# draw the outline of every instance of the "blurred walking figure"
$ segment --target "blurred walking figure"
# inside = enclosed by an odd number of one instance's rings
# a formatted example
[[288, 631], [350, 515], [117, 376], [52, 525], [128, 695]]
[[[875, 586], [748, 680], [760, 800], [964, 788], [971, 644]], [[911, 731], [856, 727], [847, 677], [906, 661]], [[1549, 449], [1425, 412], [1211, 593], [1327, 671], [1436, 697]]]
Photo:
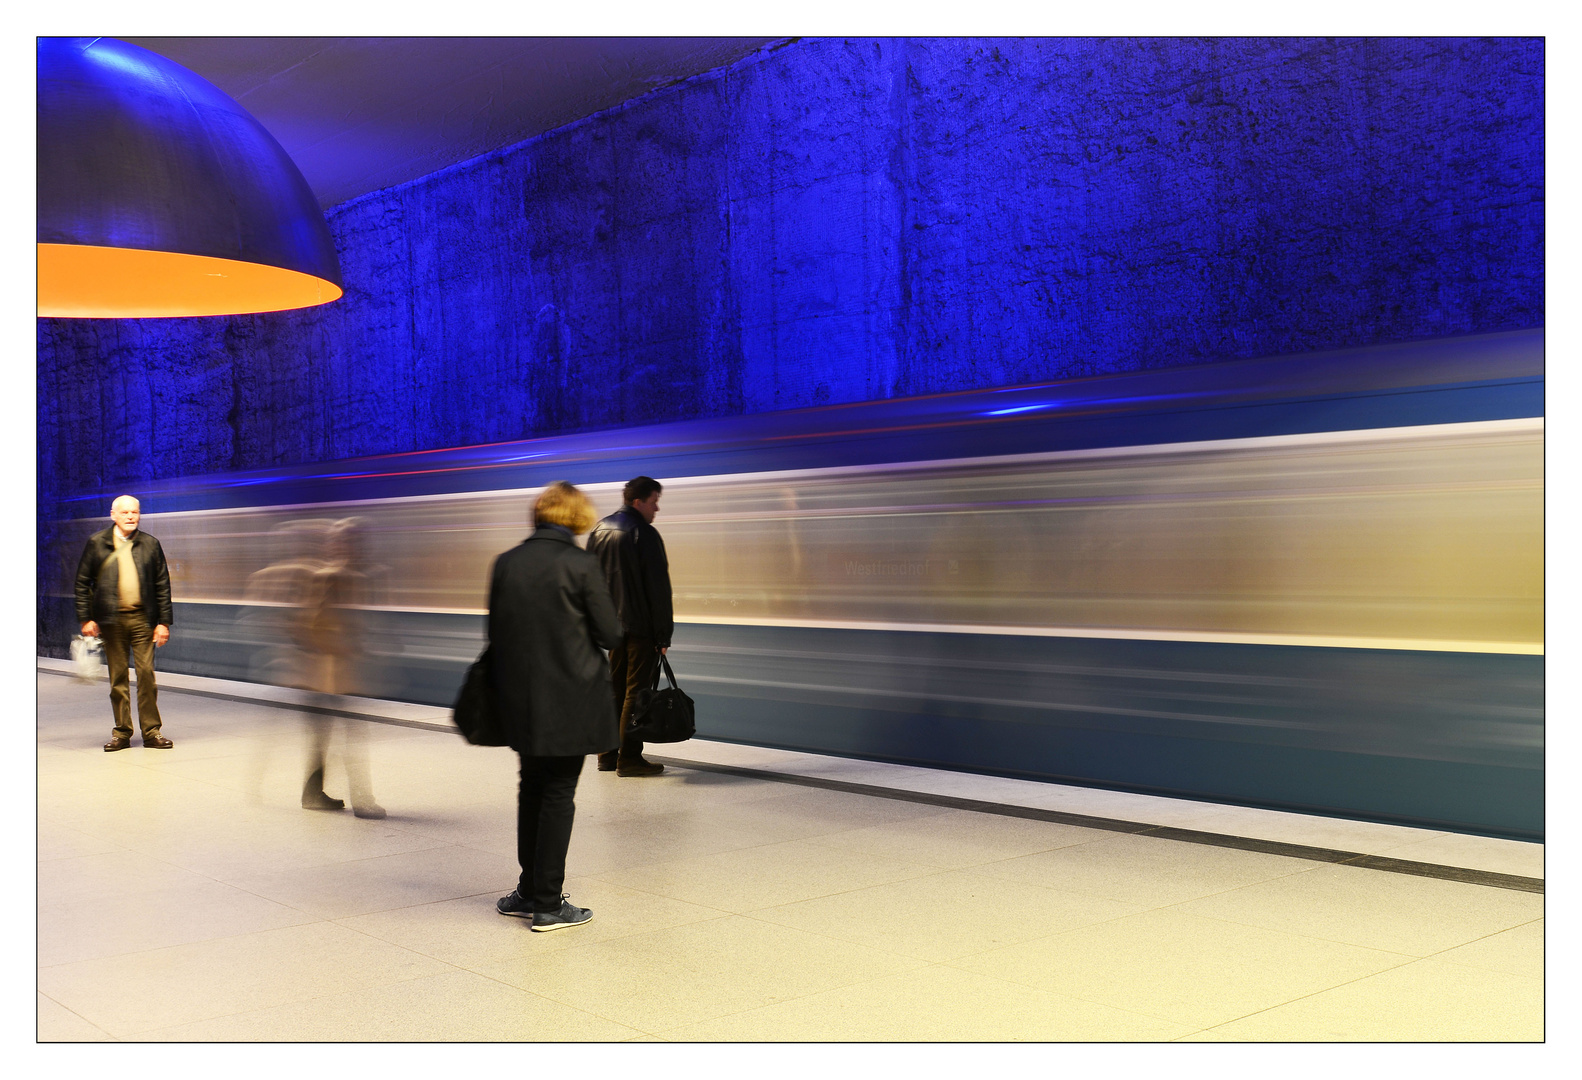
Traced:
[[[244, 603], [237, 616], [238, 639], [252, 646], [247, 672], [247, 680], [269, 685], [300, 688], [307, 686], [306, 660], [298, 643], [299, 613], [309, 594], [308, 583], [324, 563], [325, 537], [334, 521], [322, 518], [288, 520], [273, 527], [268, 538], [270, 563], [249, 576], [244, 591]], [[250, 791], [256, 800], [262, 797], [263, 780], [278, 746], [273, 739], [255, 742], [249, 773]], [[312, 740], [313, 730], [306, 730], [307, 739]], [[304, 723], [314, 723], [304, 716]]]
[[154, 649], [168, 643], [173, 616], [167, 563], [159, 541], [139, 529], [140, 501], [125, 494], [115, 499], [111, 507], [112, 526], [89, 537], [79, 561], [75, 584], [75, 608], [84, 638], [103, 636], [114, 724], [111, 740], [103, 746], [107, 753], [129, 748], [132, 733], [128, 658], [136, 669], [138, 718], [144, 748], [168, 749], [174, 743], [162, 736], [154, 667]]
[[672, 592], [664, 543], [652, 523], [658, 512], [662, 485], [648, 476], [638, 476], [624, 485], [622, 509], [599, 522], [589, 537], [587, 548], [597, 556], [621, 621], [624, 637], [610, 653], [613, 697], [620, 716], [620, 745], [599, 755], [598, 768], [627, 778], [661, 774], [663, 766], [642, 757], [643, 743], [630, 735], [636, 694], [655, 685], [660, 657], [670, 647], [673, 630]]
[[574, 794], [585, 756], [608, 748], [618, 741], [617, 719], [609, 693], [609, 668], [602, 650], [619, 645], [622, 630], [596, 558], [575, 546], [573, 535], [587, 532], [595, 523], [595, 511], [584, 493], [567, 482], [551, 483], [533, 504], [534, 533], [520, 545], [498, 557], [492, 567], [487, 632], [495, 706], [519, 758], [518, 855], [521, 873], [516, 889], [496, 903], [501, 914], [531, 919], [534, 932], [560, 929], [585, 923], [593, 912], [573, 905], [563, 891], [566, 859], [574, 817]]
[[[295, 639], [301, 654], [303, 688], [324, 695], [345, 695], [355, 690], [363, 652], [360, 608], [367, 603], [368, 586], [360, 523], [355, 517], [333, 522], [323, 534], [321, 558], [285, 576], [301, 591], [295, 615]], [[341, 810], [345, 801], [328, 796], [324, 790], [326, 754], [337, 728], [342, 734], [341, 746], [354, 813], [359, 818], [384, 819], [386, 812], [373, 797], [364, 723], [328, 714], [308, 714], [305, 779], [300, 802], [305, 809]]]
[[277, 525], [270, 533], [271, 563], [250, 575], [244, 590], [245, 605], [236, 618], [241, 638], [255, 647], [249, 662], [249, 680], [271, 685], [300, 687], [306, 684], [305, 662], [298, 645], [298, 613], [308, 598], [310, 580], [324, 566], [325, 536], [334, 523], [331, 519], [296, 519]]

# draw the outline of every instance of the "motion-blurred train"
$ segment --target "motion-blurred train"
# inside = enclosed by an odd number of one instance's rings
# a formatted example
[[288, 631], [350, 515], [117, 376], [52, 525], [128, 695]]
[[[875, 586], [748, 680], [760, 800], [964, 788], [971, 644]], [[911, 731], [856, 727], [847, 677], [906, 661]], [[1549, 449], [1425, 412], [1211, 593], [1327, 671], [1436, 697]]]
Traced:
[[[683, 686], [697, 699], [699, 736], [813, 752], [1528, 838], [1543, 837], [1543, 335], [1528, 331], [626, 429], [155, 483], [136, 492], [171, 561], [178, 623], [161, 668], [242, 680], [277, 681], [278, 641], [262, 631], [272, 599], [257, 586], [303, 536], [352, 517], [366, 565], [364, 695], [448, 705], [481, 645], [489, 563], [527, 534], [530, 499], [546, 481], [570, 479], [610, 513], [625, 479], [647, 473], [666, 484], [658, 524], [670, 552], [678, 623], [673, 659]], [[68, 626], [72, 570], [84, 535], [105, 525], [111, 490], [80, 501], [81, 515], [45, 525], [48, 623]]]

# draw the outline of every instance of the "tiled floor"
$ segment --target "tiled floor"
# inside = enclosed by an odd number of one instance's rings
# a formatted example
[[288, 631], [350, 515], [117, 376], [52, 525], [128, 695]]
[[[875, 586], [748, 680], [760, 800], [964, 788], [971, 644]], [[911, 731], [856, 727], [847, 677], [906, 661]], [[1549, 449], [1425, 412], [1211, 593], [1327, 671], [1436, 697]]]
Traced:
[[[492, 909], [515, 881], [515, 755], [469, 746], [454, 734], [364, 721], [382, 822], [298, 808], [304, 720], [288, 709], [174, 692], [211, 684], [169, 676], [160, 702], [174, 750], [101, 752], [109, 728], [105, 689], [42, 670], [38, 679], [38, 1040], [285, 1041], [1171, 1041], [1494, 1041], [1543, 1039], [1543, 895], [793, 784], [730, 772], [672, 765], [661, 778], [625, 779], [584, 769], [569, 865], [568, 892], [597, 915], [586, 927], [542, 935]], [[696, 742], [660, 749], [655, 756], [1205, 830], [1542, 878], [1542, 846]], [[422, 722], [441, 711], [370, 703], [369, 710]], [[328, 790], [345, 796], [345, 777], [332, 756]]]

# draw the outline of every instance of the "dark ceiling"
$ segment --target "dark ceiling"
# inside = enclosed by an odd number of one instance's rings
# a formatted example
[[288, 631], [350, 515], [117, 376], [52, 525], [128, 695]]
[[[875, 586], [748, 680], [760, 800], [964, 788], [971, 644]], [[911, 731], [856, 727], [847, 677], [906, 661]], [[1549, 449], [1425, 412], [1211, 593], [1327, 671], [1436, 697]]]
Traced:
[[347, 38], [124, 38], [186, 67], [222, 88], [261, 122], [291, 155], [324, 207], [410, 180], [495, 149], [525, 140], [659, 88], [737, 61], [776, 38]]

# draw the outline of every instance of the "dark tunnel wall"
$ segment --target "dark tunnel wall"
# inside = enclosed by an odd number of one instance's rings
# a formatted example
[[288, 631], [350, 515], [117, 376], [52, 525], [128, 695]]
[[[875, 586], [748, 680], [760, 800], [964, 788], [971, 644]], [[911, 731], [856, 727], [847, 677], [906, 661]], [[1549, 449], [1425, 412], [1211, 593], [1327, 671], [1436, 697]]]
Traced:
[[64, 495], [134, 490], [140, 480], [511, 439], [558, 432], [1543, 325], [1543, 41], [1435, 39], [801, 40], [519, 145], [335, 208], [329, 214], [348, 286], [344, 300], [303, 312], [182, 320], [38, 320], [39, 516]]

